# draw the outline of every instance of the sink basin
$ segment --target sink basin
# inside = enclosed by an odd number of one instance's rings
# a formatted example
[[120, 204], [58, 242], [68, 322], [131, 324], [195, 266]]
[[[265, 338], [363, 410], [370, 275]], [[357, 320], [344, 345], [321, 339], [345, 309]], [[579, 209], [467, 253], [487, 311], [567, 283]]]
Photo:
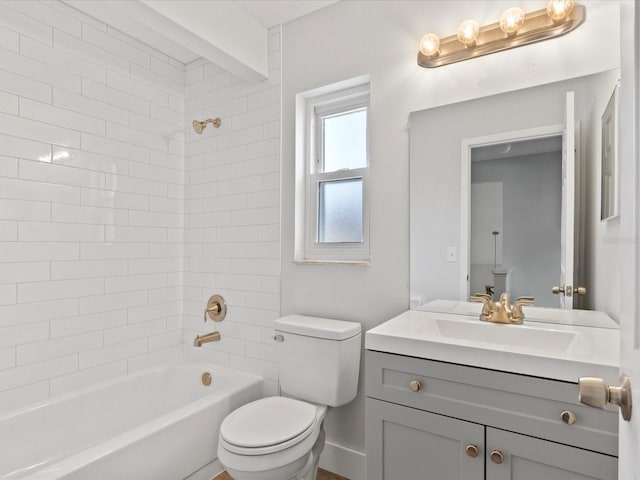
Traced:
[[442, 337], [473, 342], [477, 342], [529, 350], [544, 351], [552, 353], [566, 352], [576, 337], [576, 333], [549, 328], [535, 326], [495, 324], [481, 321], [473, 322], [466, 322], [444, 319], [437, 319], [435, 323]]

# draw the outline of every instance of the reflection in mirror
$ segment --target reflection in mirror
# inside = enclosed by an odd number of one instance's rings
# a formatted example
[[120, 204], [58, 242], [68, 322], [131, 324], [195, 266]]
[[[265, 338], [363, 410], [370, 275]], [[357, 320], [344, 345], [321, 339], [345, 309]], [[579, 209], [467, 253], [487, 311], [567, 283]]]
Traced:
[[[499, 297], [500, 290], [510, 292], [512, 296], [536, 296], [536, 306], [558, 308], [562, 301], [567, 307], [604, 311], [613, 318], [618, 318], [619, 290], [611, 281], [621, 262], [616, 249], [607, 239], [617, 234], [618, 222], [600, 222], [600, 158], [601, 117], [619, 78], [619, 71], [616, 70], [410, 113], [410, 292], [412, 309], [437, 299], [467, 301], [469, 293], [492, 291]], [[575, 114], [575, 154], [575, 179], [563, 182], [563, 158], [573, 149], [563, 148], [562, 134], [568, 109], [573, 101]], [[563, 286], [564, 277], [573, 278], [572, 289], [584, 285], [589, 293], [584, 297], [552, 295], [552, 287]], [[566, 221], [567, 202], [575, 205], [575, 217]], [[539, 134], [521, 135], [530, 131]]]

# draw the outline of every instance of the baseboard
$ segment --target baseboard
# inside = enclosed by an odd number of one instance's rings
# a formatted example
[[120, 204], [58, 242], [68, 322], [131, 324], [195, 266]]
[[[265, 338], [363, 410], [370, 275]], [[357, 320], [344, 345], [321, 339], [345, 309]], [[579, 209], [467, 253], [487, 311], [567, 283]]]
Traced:
[[351, 480], [366, 480], [366, 456], [364, 453], [327, 441], [320, 458], [319, 466], [324, 469], [345, 477]]

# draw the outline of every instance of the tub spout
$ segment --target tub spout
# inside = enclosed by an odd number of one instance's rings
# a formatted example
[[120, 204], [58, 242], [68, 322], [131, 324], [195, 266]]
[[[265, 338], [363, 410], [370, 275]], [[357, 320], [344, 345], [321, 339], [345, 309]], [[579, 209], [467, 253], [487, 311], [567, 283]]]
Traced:
[[221, 336], [218, 330], [210, 333], [202, 335], [197, 335], [194, 341], [194, 347], [201, 347], [203, 344], [220, 340]]

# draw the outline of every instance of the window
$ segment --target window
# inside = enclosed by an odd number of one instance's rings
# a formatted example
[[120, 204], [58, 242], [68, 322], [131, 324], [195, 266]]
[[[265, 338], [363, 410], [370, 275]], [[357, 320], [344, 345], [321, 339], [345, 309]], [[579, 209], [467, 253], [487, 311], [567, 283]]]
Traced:
[[340, 88], [330, 87], [298, 96], [298, 114], [304, 121], [297, 120], [297, 186], [296, 222], [302, 225], [296, 225], [296, 261], [367, 261], [369, 257], [368, 206], [368, 188], [367, 179], [369, 166], [368, 147], [368, 130], [369, 92], [368, 83]]

